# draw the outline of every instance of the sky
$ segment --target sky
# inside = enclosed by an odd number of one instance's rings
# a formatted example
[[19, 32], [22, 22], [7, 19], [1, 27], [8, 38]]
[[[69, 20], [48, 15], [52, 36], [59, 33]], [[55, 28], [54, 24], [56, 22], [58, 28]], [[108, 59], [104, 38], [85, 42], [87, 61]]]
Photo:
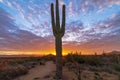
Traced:
[[[96, 52], [100, 55], [103, 51], [107, 52], [115, 50], [120, 51], [120, 0], [59, 0], [60, 12], [60, 17], [62, 14], [62, 5], [65, 4], [66, 6], [66, 29], [64, 37], [62, 39], [63, 43], [63, 54], [66, 54], [72, 52], [80, 52], [83, 54], [93, 54]], [[51, 3], [55, 4], [55, 0], [0, 0], [0, 53], [1, 55], [5, 54], [9, 55], [20, 54], [36, 54], [45, 55], [50, 53], [55, 54], [55, 39], [52, 32], [50, 8]]]

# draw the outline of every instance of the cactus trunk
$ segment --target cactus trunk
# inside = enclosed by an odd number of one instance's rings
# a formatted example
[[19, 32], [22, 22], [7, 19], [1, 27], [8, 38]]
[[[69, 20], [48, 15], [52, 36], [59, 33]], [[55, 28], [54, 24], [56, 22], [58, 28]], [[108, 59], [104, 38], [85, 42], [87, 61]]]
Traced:
[[62, 77], [62, 41], [60, 37], [56, 37], [55, 41], [56, 49], [56, 75], [58, 79], [61, 79]]

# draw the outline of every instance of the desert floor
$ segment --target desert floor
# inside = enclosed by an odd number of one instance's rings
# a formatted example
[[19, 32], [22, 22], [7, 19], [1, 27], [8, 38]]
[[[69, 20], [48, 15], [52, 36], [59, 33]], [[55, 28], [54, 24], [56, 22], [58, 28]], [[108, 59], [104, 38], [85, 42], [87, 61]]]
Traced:
[[[23, 76], [19, 77], [13, 80], [55, 80], [54, 77], [55, 73], [55, 69], [56, 69], [55, 65], [52, 61], [48, 61], [47, 63], [46, 61], [46, 64], [41, 66], [39, 65], [38, 65], [34, 68], [30, 69], [29, 73]], [[119, 80], [117, 75], [112, 74], [105, 72], [96, 72], [85, 70], [83, 72], [82, 70], [81, 77], [82, 75], [82, 80]], [[63, 67], [63, 75], [64, 79], [62, 80], [79, 80], [77, 78], [79, 77], [72, 71], [68, 70], [68, 68], [67, 67]]]

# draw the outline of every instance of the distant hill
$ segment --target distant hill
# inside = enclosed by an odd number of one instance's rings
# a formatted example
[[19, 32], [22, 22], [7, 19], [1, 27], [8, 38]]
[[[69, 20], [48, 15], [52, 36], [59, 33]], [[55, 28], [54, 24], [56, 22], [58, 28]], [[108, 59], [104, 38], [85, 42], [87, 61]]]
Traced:
[[113, 51], [106, 54], [111, 55], [118, 55], [119, 54], [120, 56], [120, 51]]
[[[0, 58], [14, 58], [19, 57], [17, 58], [22, 57], [36, 57], [35, 55], [0, 55]], [[38, 57], [40, 56], [37, 56], [37, 58]]]

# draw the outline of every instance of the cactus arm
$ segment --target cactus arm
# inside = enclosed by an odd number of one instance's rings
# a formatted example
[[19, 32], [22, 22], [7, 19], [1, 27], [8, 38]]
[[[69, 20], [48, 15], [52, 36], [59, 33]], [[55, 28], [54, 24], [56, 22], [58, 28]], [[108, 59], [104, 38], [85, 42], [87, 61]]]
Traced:
[[60, 25], [59, 12], [59, 4], [58, 0], [56, 0], [56, 25], [58, 32], [60, 29]]
[[54, 4], [52, 2], [51, 7], [51, 21], [52, 25], [53, 35], [56, 36], [56, 32], [57, 33], [55, 25], [57, 24], [55, 24], [54, 13]]
[[61, 37], [63, 37], [65, 33], [65, 26], [66, 18], [65, 13], [66, 15], [65, 11], [65, 7], [66, 9], [65, 5], [63, 5], [62, 14], [62, 19], [61, 32]]

